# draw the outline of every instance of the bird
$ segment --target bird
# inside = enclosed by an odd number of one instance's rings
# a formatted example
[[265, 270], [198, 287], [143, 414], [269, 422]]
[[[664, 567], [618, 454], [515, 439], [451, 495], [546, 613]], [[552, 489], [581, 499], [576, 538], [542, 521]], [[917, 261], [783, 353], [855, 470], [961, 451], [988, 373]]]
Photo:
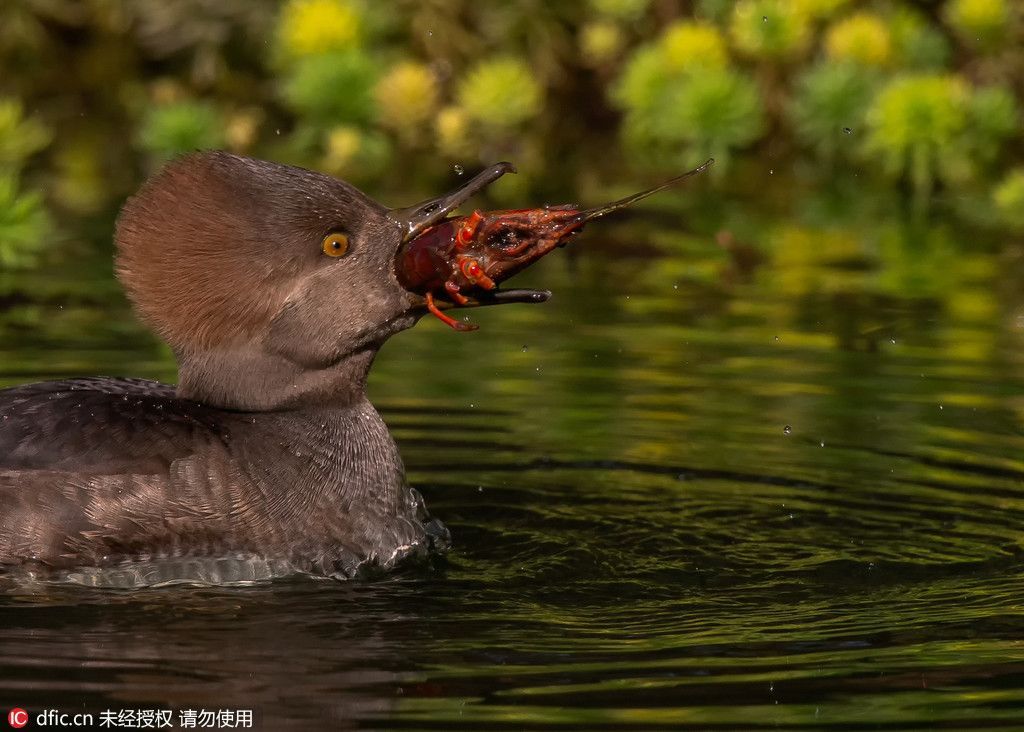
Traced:
[[422, 295], [406, 290], [396, 279], [395, 259], [400, 247], [443, 219], [465, 200], [513, 168], [506, 163], [489, 167], [450, 194], [407, 208], [389, 209], [340, 179], [309, 170], [217, 151], [200, 151], [175, 159], [152, 177], [124, 205], [115, 224], [116, 273], [137, 313], [172, 349], [179, 370], [176, 386], [133, 378], [85, 377], [0, 389], [0, 573], [32, 579], [119, 587], [257, 582], [294, 574], [343, 580], [368, 576], [444, 554], [451, 542], [447, 527], [429, 514], [419, 492], [408, 484], [397, 445], [366, 394], [367, 375], [380, 347], [391, 336], [414, 325], [426, 311]]

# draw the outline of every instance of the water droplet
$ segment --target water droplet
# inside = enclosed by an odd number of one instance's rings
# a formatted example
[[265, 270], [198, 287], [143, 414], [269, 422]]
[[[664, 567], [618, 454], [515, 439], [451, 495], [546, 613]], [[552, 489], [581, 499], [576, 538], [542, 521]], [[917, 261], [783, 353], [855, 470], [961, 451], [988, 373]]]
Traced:
[[848, 135], [852, 134], [853, 130], [849, 127], [843, 127], [843, 132]]
[[427, 35], [431, 37], [433, 36], [433, 32], [432, 30], [428, 30], [427, 33]]
[[776, 342], [778, 342], [780, 341], [780, 337], [777, 335], [775, 335], [773, 340]]
[[820, 447], [824, 448], [825, 446], [825, 442], [823, 441], [820, 442]]
[[460, 164], [454, 164], [453, 169], [456, 175], [461, 176], [463, 175], [465, 171], [464, 167]]
[[766, 15], [762, 17], [762, 21], [765, 23], [769, 22], [768, 21], [768, 17]]
[[279, 136], [281, 135], [281, 131], [279, 127], [278, 129], [275, 130], [275, 134]]
[[896, 339], [890, 339], [890, 343], [893, 345], [896, 345]]
[[471, 408], [475, 408], [475, 404], [474, 403], [470, 403], [469, 406]]
[[678, 284], [673, 284], [673, 288], [674, 290], [678, 290]]
[[790, 435], [792, 432], [792, 427], [789, 425], [785, 425], [783, 431], [785, 435]]
[[772, 175], [774, 174], [774, 170], [772, 169], [770, 169], [769, 172], [770, 175]]
[[528, 346], [524, 344], [521, 349], [521, 351], [525, 353], [526, 352], [528, 351]]

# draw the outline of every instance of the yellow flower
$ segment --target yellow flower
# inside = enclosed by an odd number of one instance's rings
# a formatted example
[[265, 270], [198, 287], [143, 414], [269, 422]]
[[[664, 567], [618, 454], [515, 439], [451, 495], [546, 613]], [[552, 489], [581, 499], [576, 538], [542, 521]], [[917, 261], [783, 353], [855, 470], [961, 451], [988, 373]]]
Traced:
[[436, 108], [438, 97], [437, 83], [433, 75], [425, 65], [413, 62], [404, 62], [396, 66], [378, 82], [375, 91], [379, 119], [383, 124], [396, 129], [412, 130], [420, 126], [432, 116]]
[[1024, 231], [1024, 168], [1019, 167], [1012, 170], [994, 190], [993, 199], [1003, 222], [1012, 229], [1016, 231]]
[[470, 133], [469, 120], [464, 110], [457, 107], [446, 107], [438, 113], [436, 121], [436, 130], [439, 148], [444, 154], [456, 156], [467, 154], [469, 146], [469, 137]]
[[869, 144], [883, 152], [894, 151], [901, 153], [918, 144], [932, 145], [937, 151], [946, 148], [965, 125], [970, 86], [960, 77], [944, 75], [910, 75], [893, 80], [879, 93], [867, 115], [870, 129]]
[[290, 0], [284, 8], [280, 19], [279, 38], [282, 50], [290, 57], [300, 57], [341, 50], [346, 50], [358, 45], [359, 34], [362, 19], [357, 7], [345, 0]]
[[233, 114], [228, 118], [225, 130], [225, 138], [230, 149], [236, 151], [247, 151], [252, 145], [256, 139], [263, 116], [262, 112], [257, 109], [247, 109]]
[[1005, 37], [1010, 25], [1010, 10], [1005, 0], [952, 0], [945, 9], [945, 16], [950, 25], [968, 42], [975, 45], [995, 45]]
[[516, 59], [502, 58], [480, 62], [474, 67], [459, 86], [458, 102], [470, 118], [484, 125], [496, 128], [509, 128], [519, 125], [540, 112], [542, 101], [542, 90], [529, 66]]
[[801, 12], [788, 0], [743, 0], [734, 5], [730, 25], [730, 32], [736, 47], [745, 53], [762, 58], [790, 58], [798, 55], [804, 51], [811, 39], [811, 29], [807, 16]]
[[876, 66], [881, 67], [887, 65], [892, 55], [892, 40], [886, 23], [879, 17], [870, 13], [857, 13], [831, 27], [827, 33], [826, 42], [827, 53], [830, 58], [837, 61], [851, 61], [867, 66]]
[[616, 23], [602, 20], [588, 23], [581, 28], [579, 36], [580, 55], [591, 65], [599, 66], [613, 60], [622, 49], [625, 43], [625, 37]]
[[725, 42], [719, 31], [712, 26], [702, 23], [684, 21], [675, 23], [666, 30], [660, 41], [660, 45], [666, 67], [670, 70], [688, 70], [694, 68], [704, 68], [723, 69], [727, 64], [728, 60]]
[[349, 168], [359, 152], [362, 144], [362, 135], [358, 129], [348, 126], [333, 128], [327, 135], [325, 162], [328, 168], [334, 171], [343, 172]]

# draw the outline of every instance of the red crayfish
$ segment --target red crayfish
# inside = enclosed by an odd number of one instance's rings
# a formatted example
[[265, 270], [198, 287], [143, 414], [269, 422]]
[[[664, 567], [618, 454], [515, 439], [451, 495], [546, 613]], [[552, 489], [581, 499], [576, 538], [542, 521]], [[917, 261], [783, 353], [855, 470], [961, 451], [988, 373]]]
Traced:
[[403, 287], [424, 297], [426, 309], [452, 328], [461, 331], [475, 330], [477, 326], [460, 322], [442, 312], [437, 300], [442, 298], [453, 306], [472, 306], [510, 302], [541, 302], [548, 299], [550, 292], [531, 290], [499, 290], [497, 285], [558, 247], [563, 246], [591, 220], [625, 207], [705, 170], [714, 162], [710, 159], [701, 166], [652, 188], [604, 205], [582, 210], [572, 205], [546, 206], [541, 208], [474, 212], [468, 216], [449, 216], [461, 203], [505, 173], [516, 172], [510, 163], [499, 163], [483, 171], [452, 194], [394, 214], [398, 223], [408, 222], [405, 240], [396, 257], [396, 275]]

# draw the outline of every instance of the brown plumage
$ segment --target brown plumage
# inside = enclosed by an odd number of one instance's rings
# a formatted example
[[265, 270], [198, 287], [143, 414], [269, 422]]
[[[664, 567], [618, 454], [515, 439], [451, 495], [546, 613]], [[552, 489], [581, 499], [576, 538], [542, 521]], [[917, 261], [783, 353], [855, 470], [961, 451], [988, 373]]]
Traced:
[[[348, 578], [372, 569], [385, 569], [446, 546], [447, 530], [428, 517], [419, 495], [406, 484], [396, 444], [365, 395], [365, 378], [379, 346], [391, 335], [414, 324], [422, 313], [422, 299], [405, 291], [394, 278], [394, 254], [423, 213], [415, 208], [392, 213], [347, 184], [315, 172], [209, 151], [181, 158], [152, 179], [126, 204], [117, 225], [118, 274], [141, 317], [171, 345], [179, 361], [178, 387], [137, 380], [97, 378], [37, 384], [0, 391], [0, 564], [98, 584], [139, 585], [172, 581], [217, 582], [259, 579], [293, 571]], [[320, 244], [332, 232], [345, 232], [351, 245], [345, 257], [325, 257]]]

